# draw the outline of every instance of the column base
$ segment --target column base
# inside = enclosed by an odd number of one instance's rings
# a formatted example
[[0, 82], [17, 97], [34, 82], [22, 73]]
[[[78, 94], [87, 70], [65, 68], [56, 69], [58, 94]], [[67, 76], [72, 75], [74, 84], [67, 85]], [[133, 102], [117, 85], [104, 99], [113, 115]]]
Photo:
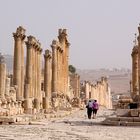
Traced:
[[50, 108], [49, 101], [48, 97], [43, 97], [43, 109], [49, 109]]
[[24, 113], [28, 114], [32, 114], [32, 99], [28, 98], [30, 99], [25, 99], [24, 102]]
[[34, 108], [37, 109], [38, 112], [40, 109], [40, 103], [39, 99], [35, 98], [34, 101]]

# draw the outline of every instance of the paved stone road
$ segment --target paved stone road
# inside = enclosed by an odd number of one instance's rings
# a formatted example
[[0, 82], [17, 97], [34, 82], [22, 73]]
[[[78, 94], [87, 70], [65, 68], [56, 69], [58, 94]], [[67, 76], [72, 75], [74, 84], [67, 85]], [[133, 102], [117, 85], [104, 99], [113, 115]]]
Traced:
[[140, 127], [129, 127], [103, 126], [98, 124], [103, 120], [104, 120], [105, 116], [108, 116], [114, 113], [112, 111], [104, 110], [100, 109], [97, 119], [88, 120], [86, 114], [86, 110], [81, 110], [67, 117], [59, 119], [52, 119], [49, 121], [45, 120], [39, 121], [41, 122], [36, 122], [32, 125], [0, 125], [0, 140], [51, 140], [140, 140]]

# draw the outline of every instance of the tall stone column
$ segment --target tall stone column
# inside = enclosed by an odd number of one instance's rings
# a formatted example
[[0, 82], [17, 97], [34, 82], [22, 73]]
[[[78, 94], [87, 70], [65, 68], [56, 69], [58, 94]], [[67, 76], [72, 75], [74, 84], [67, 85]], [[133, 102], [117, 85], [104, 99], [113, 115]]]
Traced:
[[133, 48], [131, 56], [132, 56], [132, 90], [131, 95], [132, 99], [134, 99], [136, 95], [140, 94], [138, 93], [139, 89], [138, 76], [138, 46], [134, 46], [134, 48]]
[[55, 41], [54, 39], [51, 46], [52, 48], [52, 94], [55, 95], [56, 95], [57, 91], [57, 84], [58, 86], [57, 79], [57, 47], [58, 47], [56, 39]]
[[70, 44], [67, 39], [66, 28], [65, 30], [66, 37], [66, 41], [65, 46], [66, 44], [65, 53], [65, 57], [66, 61], [65, 64], [65, 68], [66, 76], [65, 74], [66, 78], [65, 82], [66, 88], [66, 94], [67, 94], [69, 89], [68, 84], [69, 70], [69, 48]]
[[60, 82], [59, 80], [60, 88], [60, 92], [63, 93], [63, 85], [64, 87], [63, 82], [63, 68], [62, 61], [63, 63], [63, 59], [62, 55], [63, 57], [63, 52], [62, 48], [60, 48], [59, 59], [59, 66], [60, 64], [59, 68], [60, 68], [59, 74]]
[[4, 59], [4, 58], [0, 53], [0, 98], [4, 98], [5, 90], [6, 76], [6, 65]]
[[63, 75], [62, 79], [63, 77], [62, 81], [63, 89], [63, 93], [66, 94], [67, 86], [66, 84], [67, 80], [67, 76], [66, 78], [67, 73], [66, 60], [67, 62], [66, 53], [66, 48], [67, 38], [66, 29], [59, 29], [58, 34], [59, 43], [63, 51], [62, 56], [63, 61], [62, 62], [62, 70], [63, 72], [62, 71]]
[[33, 46], [35, 45], [36, 41], [34, 37], [33, 36], [29, 36], [27, 41], [26, 43], [27, 49], [27, 53], [26, 58], [27, 56], [26, 61], [26, 71], [25, 86], [25, 91], [24, 95], [25, 101], [25, 111], [26, 109], [28, 113], [30, 111], [32, 110], [32, 74], [33, 76], [32, 69], [32, 54]]
[[42, 99], [41, 88], [41, 52], [42, 54], [41, 43], [40, 45], [39, 41], [37, 41], [38, 48], [37, 53], [37, 95], [35, 99], [35, 107], [38, 111], [39, 110], [41, 106], [40, 107]]
[[23, 44], [25, 37], [25, 29], [23, 27], [19, 26], [16, 31], [16, 33], [13, 33], [14, 41], [15, 39], [14, 52], [14, 59], [13, 74], [13, 84], [18, 86], [17, 87], [16, 99], [19, 100], [23, 99], [23, 91], [24, 77], [23, 79], [24, 75], [24, 72], [23, 67], [24, 67], [23, 60], [24, 56], [23, 51]]
[[44, 61], [45, 59], [44, 64], [45, 62], [44, 67], [44, 86], [45, 96], [43, 100], [43, 109], [48, 109], [49, 107], [49, 101], [51, 97], [51, 57], [52, 59], [51, 52], [48, 50], [46, 50], [44, 56]]
[[[140, 26], [138, 27], [139, 35], [137, 39], [138, 39], [138, 78], [139, 86], [137, 87], [140, 87]], [[139, 91], [139, 97], [140, 95], [140, 89]]]

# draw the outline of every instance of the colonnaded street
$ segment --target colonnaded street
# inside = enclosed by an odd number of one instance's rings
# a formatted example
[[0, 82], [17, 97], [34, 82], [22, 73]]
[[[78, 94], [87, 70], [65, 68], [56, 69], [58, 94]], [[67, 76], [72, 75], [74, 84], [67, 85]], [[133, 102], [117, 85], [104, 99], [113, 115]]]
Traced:
[[100, 139], [107, 140], [139, 140], [140, 135], [139, 131], [140, 127], [132, 127], [108, 126], [100, 125], [101, 121], [103, 121], [106, 117], [114, 115], [114, 111], [110, 110], [103, 109], [99, 109], [98, 115], [96, 119], [87, 120], [86, 110], [76, 110], [70, 115], [66, 117], [57, 119], [55, 118], [48, 120], [42, 120], [34, 122], [30, 125], [2, 125], [0, 128], [0, 133], [1, 131], [0, 138], [2, 140], [26, 140], [30, 139], [39, 140], [97, 140], [95, 139], [102, 140]]

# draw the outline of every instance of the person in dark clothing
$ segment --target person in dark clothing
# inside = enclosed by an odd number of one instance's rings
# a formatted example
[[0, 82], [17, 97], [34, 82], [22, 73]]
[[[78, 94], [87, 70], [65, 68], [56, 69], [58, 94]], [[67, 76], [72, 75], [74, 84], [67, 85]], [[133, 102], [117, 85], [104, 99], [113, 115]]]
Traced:
[[87, 109], [87, 111], [88, 119], [91, 119], [92, 111], [93, 107], [93, 103], [90, 99], [86, 107]]

